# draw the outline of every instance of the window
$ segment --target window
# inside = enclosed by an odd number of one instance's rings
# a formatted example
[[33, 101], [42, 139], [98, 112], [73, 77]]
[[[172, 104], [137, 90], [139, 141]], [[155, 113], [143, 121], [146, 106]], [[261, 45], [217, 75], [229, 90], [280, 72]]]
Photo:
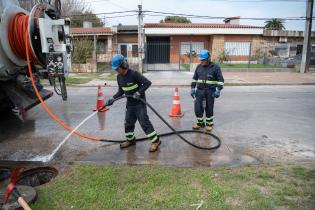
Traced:
[[106, 53], [106, 41], [104, 40], [97, 40], [97, 52], [100, 53]]
[[303, 50], [303, 45], [297, 45], [296, 55], [301, 55]]
[[132, 57], [138, 57], [138, 45], [132, 45]]
[[275, 46], [275, 51], [277, 56], [282, 57], [288, 57], [289, 55], [289, 48], [287, 44], [279, 44]]
[[190, 50], [190, 44], [191, 46], [191, 50], [197, 52], [199, 54], [202, 49], [203, 51], [204, 47], [204, 42], [181, 42], [180, 54], [182, 55], [187, 54], [189, 54]]
[[225, 42], [224, 44], [224, 48], [227, 54], [231, 56], [249, 56], [250, 52], [250, 42]]
[[134, 43], [119, 43], [118, 46], [119, 51], [117, 52], [128, 58], [129, 57], [138, 57], [138, 45]]
[[123, 45], [125, 44], [121, 45], [120, 46], [120, 54], [121, 54], [125, 57], [127, 57], [127, 45]]
[[297, 51], [297, 47], [295, 46], [290, 46], [290, 52], [294, 52]]

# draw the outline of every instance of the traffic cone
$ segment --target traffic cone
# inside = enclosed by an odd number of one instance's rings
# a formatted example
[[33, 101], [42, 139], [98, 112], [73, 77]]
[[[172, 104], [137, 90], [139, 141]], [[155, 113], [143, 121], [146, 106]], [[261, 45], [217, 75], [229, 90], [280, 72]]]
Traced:
[[173, 103], [171, 112], [169, 114], [170, 117], [182, 117], [184, 115], [181, 111], [180, 99], [178, 89], [176, 86], [175, 90]]
[[[102, 89], [100, 84], [98, 87], [97, 101], [96, 105], [96, 109], [92, 110], [94, 111], [98, 111], [97, 110], [101, 112], [103, 112], [109, 109], [109, 108], [105, 106], [105, 101], [104, 99]], [[100, 108], [104, 107], [103, 109], [99, 110]]]

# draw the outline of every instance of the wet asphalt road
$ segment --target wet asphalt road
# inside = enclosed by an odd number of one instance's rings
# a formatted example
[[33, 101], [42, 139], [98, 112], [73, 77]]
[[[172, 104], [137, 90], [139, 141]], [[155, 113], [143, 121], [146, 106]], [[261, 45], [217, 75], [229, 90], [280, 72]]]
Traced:
[[[70, 162], [74, 161], [111, 164], [151, 164], [185, 166], [215, 166], [248, 164], [264, 162], [297, 162], [302, 161], [315, 162], [315, 86], [241, 86], [239, 87], [227, 87], [222, 91], [222, 95], [215, 103], [215, 126], [213, 133], [220, 137], [223, 144], [218, 150], [210, 152], [196, 149], [188, 145], [175, 136], [163, 137], [161, 146], [159, 151], [152, 154], [148, 152], [149, 142], [140, 142], [134, 147], [121, 151], [118, 144], [94, 142], [82, 139], [72, 135], [57, 153], [53, 160], [57, 162]], [[0, 126], [0, 160], [22, 160], [39, 159], [50, 154], [67, 135], [66, 131], [48, 116], [40, 105], [27, 112], [24, 122], [9, 114], [1, 115]], [[77, 87], [68, 87], [68, 101], [64, 103], [58, 95], [47, 100], [48, 106], [53, 109], [57, 116], [71, 126], [75, 127], [85, 118], [90, 115], [95, 107], [97, 88]], [[185, 116], [176, 120], [167, 116], [171, 109], [174, 92], [174, 88], [166, 87], [151, 87], [147, 92], [147, 100], [168, 122], [179, 130], [190, 129], [194, 122], [193, 102], [189, 94], [190, 88], [180, 88], [181, 106]], [[115, 103], [106, 113], [98, 113], [79, 129], [82, 133], [97, 137], [101, 137], [109, 139], [124, 139], [124, 133], [123, 125], [124, 121], [125, 100]], [[150, 119], [159, 134], [170, 130], [149, 110]], [[205, 145], [214, 141], [199, 134], [185, 134], [184, 136], [194, 142]], [[113, 95], [117, 87], [103, 87], [105, 98]], [[135, 133], [139, 137], [143, 137], [144, 133], [137, 122]]]

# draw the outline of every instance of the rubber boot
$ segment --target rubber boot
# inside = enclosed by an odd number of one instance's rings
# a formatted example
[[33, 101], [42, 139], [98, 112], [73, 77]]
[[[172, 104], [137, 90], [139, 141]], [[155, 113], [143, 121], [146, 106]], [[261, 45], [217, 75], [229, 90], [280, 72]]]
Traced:
[[120, 148], [122, 149], [127, 148], [131, 146], [136, 145], [136, 141], [134, 140], [131, 141], [127, 140], [126, 141], [120, 144]]
[[205, 127], [205, 124], [203, 123], [197, 123], [191, 127], [193, 128], [191, 129], [198, 130], [203, 127]]
[[207, 125], [206, 127], [206, 131], [209, 132], [211, 132], [213, 128], [212, 125]]
[[157, 140], [156, 141], [151, 143], [149, 150], [149, 152], [154, 152], [158, 150], [159, 146], [161, 143], [161, 142], [159, 139]]

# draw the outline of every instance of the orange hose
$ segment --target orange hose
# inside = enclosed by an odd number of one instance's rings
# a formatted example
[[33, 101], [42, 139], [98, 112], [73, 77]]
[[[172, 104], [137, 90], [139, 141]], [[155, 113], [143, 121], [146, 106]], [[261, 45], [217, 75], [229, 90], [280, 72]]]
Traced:
[[[28, 24], [29, 16], [25, 15], [25, 14], [20, 12], [15, 15], [11, 20], [9, 24], [9, 31], [8, 33], [9, 43], [13, 51], [18, 57], [22, 59], [26, 59], [26, 52], [24, 49], [26, 40], [24, 39], [23, 35], [28, 32]], [[41, 63], [31, 48], [30, 50], [31, 54], [30, 55], [30, 59], [36, 64], [42, 65]]]
[[[18, 13], [11, 21], [10, 26], [11, 26], [9, 30], [13, 30], [13, 32], [9, 33], [9, 41], [12, 48], [15, 53], [20, 57], [27, 60], [28, 71], [30, 76], [31, 81], [36, 94], [46, 112], [59, 124], [63, 127], [70, 132], [74, 130], [71, 127], [66, 124], [55, 115], [52, 112], [46, 104], [42, 98], [35, 84], [31, 67], [31, 61], [34, 62], [33, 58], [34, 59], [36, 60], [36, 58], [31, 55], [30, 56], [30, 51], [32, 52], [29, 41], [28, 22], [28, 16], [22, 13]], [[74, 131], [74, 132], [77, 136], [85, 138], [90, 140], [97, 141], [101, 140], [101, 138], [97, 138], [89, 136], [88, 136], [77, 131]], [[22, 52], [25, 47], [25, 49], [24, 53]], [[22, 44], [25, 44], [23, 48]]]

